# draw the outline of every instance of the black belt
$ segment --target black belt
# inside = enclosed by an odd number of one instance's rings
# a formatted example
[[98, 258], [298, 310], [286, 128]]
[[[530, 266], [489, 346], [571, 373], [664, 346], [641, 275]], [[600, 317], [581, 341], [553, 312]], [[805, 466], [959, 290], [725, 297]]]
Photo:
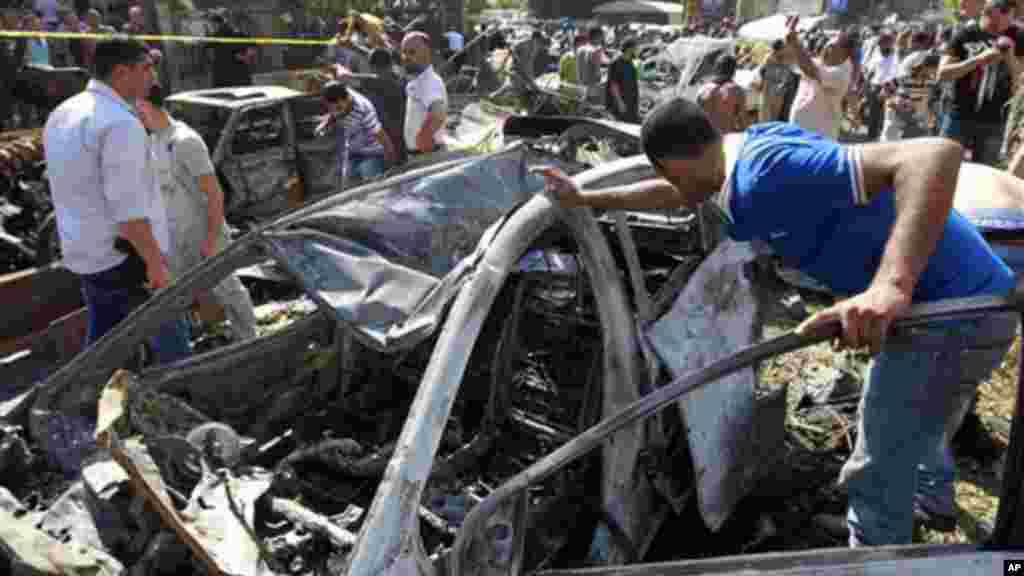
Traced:
[[428, 151], [411, 150], [407, 150], [407, 154], [410, 156], [417, 156], [431, 154], [435, 152], [441, 151], [445, 149], [445, 147], [440, 145], [435, 146], [435, 147]]

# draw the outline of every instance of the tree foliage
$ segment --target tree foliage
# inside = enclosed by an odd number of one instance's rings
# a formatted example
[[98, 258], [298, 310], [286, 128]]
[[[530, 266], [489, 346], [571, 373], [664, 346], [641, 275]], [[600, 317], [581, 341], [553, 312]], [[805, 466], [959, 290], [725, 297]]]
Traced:
[[385, 5], [381, 0], [303, 0], [309, 14], [314, 14], [320, 16], [341, 15], [346, 13], [350, 10], [354, 10], [362, 12], [379, 13]]
[[464, 10], [467, 15], [477, 15], [489, 8], [488, 0], [465, 0]]

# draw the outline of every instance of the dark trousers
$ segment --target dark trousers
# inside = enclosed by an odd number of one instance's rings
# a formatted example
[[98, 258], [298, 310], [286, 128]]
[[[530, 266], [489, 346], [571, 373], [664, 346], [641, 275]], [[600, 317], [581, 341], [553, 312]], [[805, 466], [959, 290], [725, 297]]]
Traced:
[[[130, 259], [126, 259], [123, 263], [102, 272], [80, 276], [83, 297], [87, 308], [88, 325], [85, 345], [90, 346], [109, 332], [137, 308], [149, 300], [150, 292], [146, 287], [133, 280], [129, 271]], [[171, 363], [189, 356], [191, 351], [188, 335], [188, 323], [181, 317], [162, 326], [150, 342], [161, 364]]]
[[965, 118], [958, 112], [948, 111], [942, 119], [940, 131], [941, 136], [955, 140], [972, 152], [972, 161], [990, 166], [996, 166], [1000, 158], [1004, 133], [1005, 123], [980, 122]]

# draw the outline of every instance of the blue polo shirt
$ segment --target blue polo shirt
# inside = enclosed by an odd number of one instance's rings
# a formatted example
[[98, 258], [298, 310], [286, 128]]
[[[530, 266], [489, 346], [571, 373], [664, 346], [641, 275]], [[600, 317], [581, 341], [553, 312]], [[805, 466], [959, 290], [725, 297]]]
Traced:
[[[728, 235], [739, 242], [758, 239], [770, 245], [787, 265], [796, 268], [839, 293], [858, 294], [868, 287], [878, 267], [895, 218], [893, 190], [887, 190], [868, 200], [863, 189], [859, 148], [842, 145], [787, 123], [768, 123], [749, 128], [736, 163], [715, 203], [724, 211], [729, 222]], [[983, 239], [975, 227], [954, 210], [946, 221], [945, 230], [914, 292], [915, 302], [1011, 291], [1015, 282], [1012, 272]]]

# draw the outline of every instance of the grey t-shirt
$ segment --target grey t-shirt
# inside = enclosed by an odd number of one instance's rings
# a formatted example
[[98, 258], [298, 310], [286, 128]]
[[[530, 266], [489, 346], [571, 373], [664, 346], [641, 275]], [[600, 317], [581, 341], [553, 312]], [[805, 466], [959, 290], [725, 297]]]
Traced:
[[[156, 171], [166, 209], [172, 247], [172, 273], [176, 255], [198, 252], [208, 233], [208, 197], [199, 186], [199, 177], [216, 173], [206, 145], [198, 133], [182, 122], [172, 120], [171, 126], [150, 136], [155, 159]], [[222, 224], [218, 242], [222, 247], [227, 241], [226, 232]]]

